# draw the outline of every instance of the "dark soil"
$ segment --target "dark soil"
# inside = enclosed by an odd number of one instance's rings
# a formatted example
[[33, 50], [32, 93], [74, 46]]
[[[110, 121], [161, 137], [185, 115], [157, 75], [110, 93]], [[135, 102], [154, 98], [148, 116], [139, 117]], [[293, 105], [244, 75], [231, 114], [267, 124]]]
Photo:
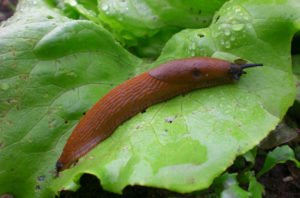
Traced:
[[[292, 162], [288, 162], [284, 164], [279, 164], [274, 167], [260, 178], [257, 180], [264, 186], [265, 190], [265, 196], [263, 197], [270, 198], [299, 198], [300, 196], [300, 169], [295, 167], [295, 166]], [[260, 170], [263, 164], [265, 158], [266, 157], [262, 155], [258, 155], [256, 159], [256, 163], [255, 168], [257, 171]]]
[[[279, 198], [283, 197], [290, 198], [299, 198], [300, 196], [300, 169], [298, 169], [292, 164], [286, 163], [288, 164], [278, 165], [271, 170], [273, 171], [270, 171], [264, 175], [265, 176], [258, 180], [264, 185], [266, 192], [266, 197], [271, 198]], [[292, 169], [294, 170], [289, 170]]]
[[[152, 188], [148, 187], [136, 186], [129, 186], [125, 188], [122, 195], [115, 194], [107, 191], [103, 190], [99, 181], [95, 176], [86, 174], [82, 176], [80, 181], [81, 187], [77, 192], [65, 191], [61, 192], [60, 198], [81, 198], [88, 197], [92, 198], [96, 197], [113, 198], [141, 198], [139, 197], [148, 198], [165, 198], [169, 197], [178, 198], [202, 198], [215, 197], [212, 188], [202, 192], [197, 192], [186, 194], [182, 194], [173, 192], [163, 189]], [[300, 169], [296, 167], [293, 163], [289, 163], [276, 165], [272, 170], [268, 172], [257, 180], [265, 186], [265, 191], [264, 198], [300, 198]], [[264, 156], [258, 155], [256, 162], [255, 169], [260, 170], [264, 160]]]
[[98, 179], [95, 176], [86, 174], [81, 177], [80, 183], [82, 187], [76, 192], [67, 191], [63, 191], [60, 196], [60, 198], [80, 198], [87, 197], [91, 198], [95, 197], [112, 198], [142, 198], [140, 197], [147, 198], [159, 198], [170, 197], [190, 198], [195, 197], [191, 194], [181, 194], [162, 189], [146, 187], [138, 186], [130, 186], [125, 188], [122, 195], [120, 195], [109, 192], [103, 190]]
[[5, 20], [12, 16], [15, 10], [15, 6], [17, 5], [18, 0], [0, 0], [0, 22]]

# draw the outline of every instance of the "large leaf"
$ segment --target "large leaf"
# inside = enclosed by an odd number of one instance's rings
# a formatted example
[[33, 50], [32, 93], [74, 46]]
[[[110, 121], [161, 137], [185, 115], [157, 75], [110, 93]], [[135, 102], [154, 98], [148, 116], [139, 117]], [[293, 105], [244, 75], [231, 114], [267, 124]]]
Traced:
[[[271, 130], [282, 117], [292, 102], [295, 95], [295, 87], [290, 65], [290, 41], [296, 29], [292, 23], [298, 16], [296, 15], [300, 5], [296, 1], [283, 4], [272, 4], [274, 10], [268, 12], [271, 2], [258, 5], [258, 0], [247, 4], [243, 1], [232, 1], [224, 6], [217, 15], [214, 23], [208, 29], [194, 30], [186, 30], [174, 36], [168, 43], [159, 59], [155, 64], [171, 59], [193, 55], [202, 56], [228, 57], [232, 54], [252, 61], [265, 63], [265, 67], [251, 70], [245, 78], [237, 85], [226, 86], [202, 90], [184, 96], [180, 96], [166, 103], [154, 106], [148, 109], [147, 113], [139, 115], [122, 125], [111, 138], [101, 144], [82, 160], [80, 164], [71, 170], [65, 171], [55, 185], [57, 189], [66, 183], [63, 187], [72, 189], [78, 181], [78, 176], [84, 172], [95, 174], [100, 178], [104, 188], [118, 193], [128, 184], [135, 184], [162, 187], [181, 192], [188, 192], [208, 187], [214, 178], [228, 167], [236, 156], [245, 152], [254, 146]], [[171, 124], [164, 120], [174, 118]], [[292, 14], [288, 16], [284, 14], [287, 10]], [[277, 20], [273, 20], [274, 16], [282, 16]]]
[[161, 49], [167, 40], [176, 32], [184, 28], [194, 28], [207, 27], [210, 23], [214, 12], [217, 11], [226, 0], [210, 0], [208, 4], [206, 0], [187, 0], [183, 1], [179, 0], [128, 0], [99, 0], [99, 17], [103, 23], [108, 25], [116, 37], [130, 47], [134, 46], [136, 53], [143, 55], [154, 55], [158, 56]]
[[121, 42], [134, 53], [143, 56], [158, 56], [166, 41], [175, 33], [185, 28], [194, 28], [207, 27], [211, 22], [214, 12], [216, 12], [226, 0], [211, 0], [208, 5], [205, 0], [188, 0], [182, 1], [178, 0], [174, 1], [164, 0], [146, 0], [142, 1], [132, 0], [99, 0], [99, 5], [97, 5], [95, 0], [91, 1], [75, 0], [64, 0], [63, 3], [59, 3], [58, 6], [64, 13], [71, 17], [76, 18], [83, 17], [93, 21], [99, 24], [105, 24], [117, 40]]
[[[199, 90], [151, 107], [145, 113], [137, 115], [119, 127], [113, 135], [80, 160], [77, 166], [62, 173], [60, 177], [54, 180], [54, 165], [70, 133], [82, 114], [114, 86], [144, 70], [145, 64], [127, 52], [115, 42], [110, 34], [100, 26], [91, 22], [67, 19], [40, 2], [23, 0], [15, 16], [1, 27], [0, 36], [1, 75], [0, 88], [1, 103], [0, 148], [0, 194], [8, 192], [18, 196], [27, 197], [52, 195], [60, 189], [77, 189], [80, 176], [84, 173], [90, 173], [97, 176], [105, 189], [120, 193], [125, 186], [135, 184], [160, 187], [180, 192], [190, 192], [208, 187], [216, 177], [232, 164], [236, 156], [246, 152], [254, 146], [273, 129], [291, 104], [295, 96], [295, 87], [290, 65], [290, 41], [293, 35], [300, 27], [296, 22], [300, 18], [299, 14], [300, 4], [297, 0], [283, 1], [276, 3], [270, 0], [263, 3], [259, 0], [247, 1], [236, 0], [224, 5], [215, 17], [213, 24], [208, 29], [186, 30], [175, 35], [168, 43], [158, 61], [145, 67], [152, 67], [170, 59], [192, 56], [212, 56], [230, 59], [238, 57], [252, 61], [264, 63], [264, 68], [253, 69], [237, 84]], [[46, 187], [51, 182], [51, 188]]]
[[32, 1], [21, 1], [16, 15], [2, 26], [0, 33], [1, 69], [0, 93], [1, 97], [0, 152], [0, 193], [9, 192], [19, 197], [32, 197], [34, 193], [38, 194], [45, 189], [46, 183], [53, 178], [55, 162], [68, 136], [71, 129], [77, 122], [81, 115], [105, 93], [114, 86], [127, 79], [134, 70], [134, 65], [138, 65], [138, 60], [121, 48], [104, 29], [90, 22], [84, 21], [71, 21], [50, 10], [47, 6], [40, 2]]

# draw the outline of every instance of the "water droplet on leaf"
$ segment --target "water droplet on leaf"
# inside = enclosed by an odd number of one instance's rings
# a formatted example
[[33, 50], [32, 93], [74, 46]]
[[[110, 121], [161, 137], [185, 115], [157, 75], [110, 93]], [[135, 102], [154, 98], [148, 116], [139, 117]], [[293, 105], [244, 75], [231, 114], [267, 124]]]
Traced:
[[5, 90], [9, 89], [9, 84], [5, 83], [1, 83], [3, 84], [0, 84], [0, 88], [3, 90]]
[[232, 29], [235, 31], [240, 31], [244, 28], [244, 24], [234, 24], [233, 26], [232, 24]]
[[106, 4], [102, 5], [102, 9], [103, 11], [107, 11], [109, 7], [107, 6], [109, 5]]

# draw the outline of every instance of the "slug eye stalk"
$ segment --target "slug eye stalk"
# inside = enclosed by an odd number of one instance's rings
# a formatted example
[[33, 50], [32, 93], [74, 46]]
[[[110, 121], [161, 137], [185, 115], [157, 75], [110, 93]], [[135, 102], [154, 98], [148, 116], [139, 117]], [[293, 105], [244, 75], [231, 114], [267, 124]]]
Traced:
[[249, 64], [241, 64], [243, 65], [235, 64], [231, 64], [230, 67], [229, 73], [231, 74], [233, 79], [235, 80], [239, 80], [242, 74], [246, 74], [246, 71], [245, 73], [244, 69], [256, 67], [261, 66], [263, 66], [263, 64], [259, 63], [257, 64], [253, 63], [253, 64], [251, 63]]
[[261, 66], [263, 66], [263, 64], [262, 64], [244, 64], [239, 66], [243, 69], [254, 67]]

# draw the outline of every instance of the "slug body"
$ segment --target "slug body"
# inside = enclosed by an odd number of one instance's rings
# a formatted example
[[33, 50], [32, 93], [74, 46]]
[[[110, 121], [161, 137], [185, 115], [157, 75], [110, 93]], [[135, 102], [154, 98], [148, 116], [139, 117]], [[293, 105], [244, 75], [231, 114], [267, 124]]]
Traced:
[[93, 106], [80, 121], [69, 138], [57, 163], [56, 168], [58, 172], [70, 167], [74, 163], [98, 144], [111, 135], [115, 131], [118, 126], [131, 117], [144, 110], [148, 107], [183, 93], [200, 88], [214, 86], [222, 84], [231, 83], [238, 80], [240, 76], [244, 73], [243, 69], [248, 67], [261, 66], [261, 64], [247, 64], [241, 65], [235, 64], [219, 59], [204, 57], [195, 57], [191, 58], [181, 59], [168, 62], [147, 72], [141, 74], [121, 84], [113, 89]]

